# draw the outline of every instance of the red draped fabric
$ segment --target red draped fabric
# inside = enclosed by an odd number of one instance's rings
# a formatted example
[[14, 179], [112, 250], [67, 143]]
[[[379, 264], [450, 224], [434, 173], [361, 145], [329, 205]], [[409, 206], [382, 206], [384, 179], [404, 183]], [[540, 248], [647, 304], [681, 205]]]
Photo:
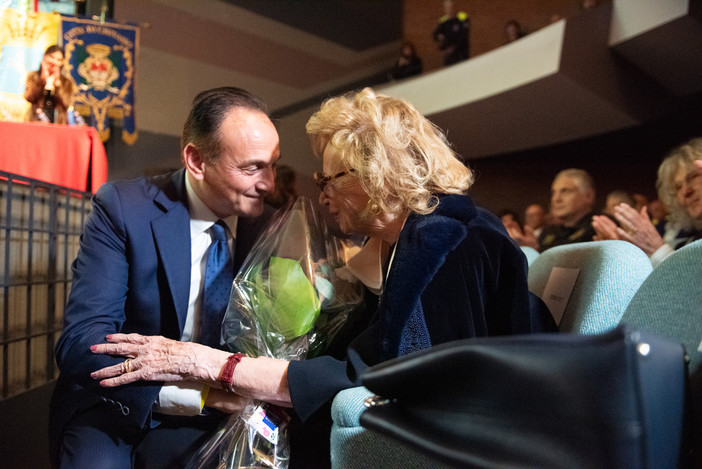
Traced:
[[0, 170], [83, 191], [95, 192], [107, 179], [107, 160], [105, 150], [97, 132], [92, 126], [72, 126], [53, 124], [0, 122]]

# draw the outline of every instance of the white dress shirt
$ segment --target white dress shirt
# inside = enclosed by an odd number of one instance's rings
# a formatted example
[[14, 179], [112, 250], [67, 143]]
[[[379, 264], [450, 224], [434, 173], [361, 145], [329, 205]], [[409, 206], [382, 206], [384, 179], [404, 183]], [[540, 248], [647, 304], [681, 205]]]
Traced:
[[[199, 334], [199, 319], [202, 307], [202, 295], [204, 287], [204, 276], [207, 260], [207, 252], [212, 242], [212, 238], [208, 230], [219, 219], [202, 201], [194, 191], [186, 172], [186, 188], [190, 218], [191, 256], [191, 270], [189, 299], [186, 319], [181, 340], [186, 341], [195, 341]], [[159, 395], [159, 400], [154, 410], [161, 413], [172, 415], [198, 415], [201, 411], [203, 403], [203, 385], [195, 382], [181, 382], [171, 384], [165, 383]], [[231, 252], [234, 241], [238, 220], [237, 216], [231, 216], [223, 220], [229, 229], [229, 247]]]

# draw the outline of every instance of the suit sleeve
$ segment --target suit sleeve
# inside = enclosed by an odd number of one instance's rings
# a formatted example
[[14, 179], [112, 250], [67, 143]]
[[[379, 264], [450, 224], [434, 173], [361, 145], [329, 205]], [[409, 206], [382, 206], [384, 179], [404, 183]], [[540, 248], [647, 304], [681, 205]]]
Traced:
[[120, 332], [125, 321], [125, 304], [128, 287], [129, 266], [126, 254], [126, 238], [123, 215], [118, 193], [112, 184], [104, 184], [93, 199], [93, 209], [87, 219], [78, 254], [72, 265], [73, 279], [72, 287], [64, 317], [64, 328], [56, 346], [56, 359], [61, 372], [71, 380], [111, 401], [117, 402], [129, 409], [128, 416], [136, 425], [143, 426], [158, 393], [161, 384], [141, 383], [108, 389], [100, 387], [98, 382], [90, 377], [91, 372], [104, 367], [120, 363], [124, 358], [93, 354], [90, 350], [91, 345], [105, 342], [105, 335]]

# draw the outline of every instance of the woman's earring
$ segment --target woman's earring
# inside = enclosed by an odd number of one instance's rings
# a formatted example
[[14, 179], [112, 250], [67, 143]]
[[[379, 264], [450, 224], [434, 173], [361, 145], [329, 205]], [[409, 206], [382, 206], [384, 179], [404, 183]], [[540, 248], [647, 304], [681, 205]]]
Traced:
[[374, 214], [378, 214], [380, 212], [380, 208], [377, 202], [370, 200], [369, 199], [369, 203], [368, 208], [370, 212]]

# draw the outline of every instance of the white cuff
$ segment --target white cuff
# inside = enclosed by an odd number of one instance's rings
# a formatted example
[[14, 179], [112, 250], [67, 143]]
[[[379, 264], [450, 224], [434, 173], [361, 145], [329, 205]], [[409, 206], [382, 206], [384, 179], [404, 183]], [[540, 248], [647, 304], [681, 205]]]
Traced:
[[662, 246], [657, 249], [654, 253], [649, 256], [654, 269], [662, 262], [674, 252], [674, 248], [670, 245], [665, 242]]
[[154, 411], [168, 415], [195, 416], [201, 414], [201, 409], [203, 384], [195, 382], [183, 382], [176, 384], [165, 384], [161, 389], [159, 396], [158, 402], [154, 407]]

